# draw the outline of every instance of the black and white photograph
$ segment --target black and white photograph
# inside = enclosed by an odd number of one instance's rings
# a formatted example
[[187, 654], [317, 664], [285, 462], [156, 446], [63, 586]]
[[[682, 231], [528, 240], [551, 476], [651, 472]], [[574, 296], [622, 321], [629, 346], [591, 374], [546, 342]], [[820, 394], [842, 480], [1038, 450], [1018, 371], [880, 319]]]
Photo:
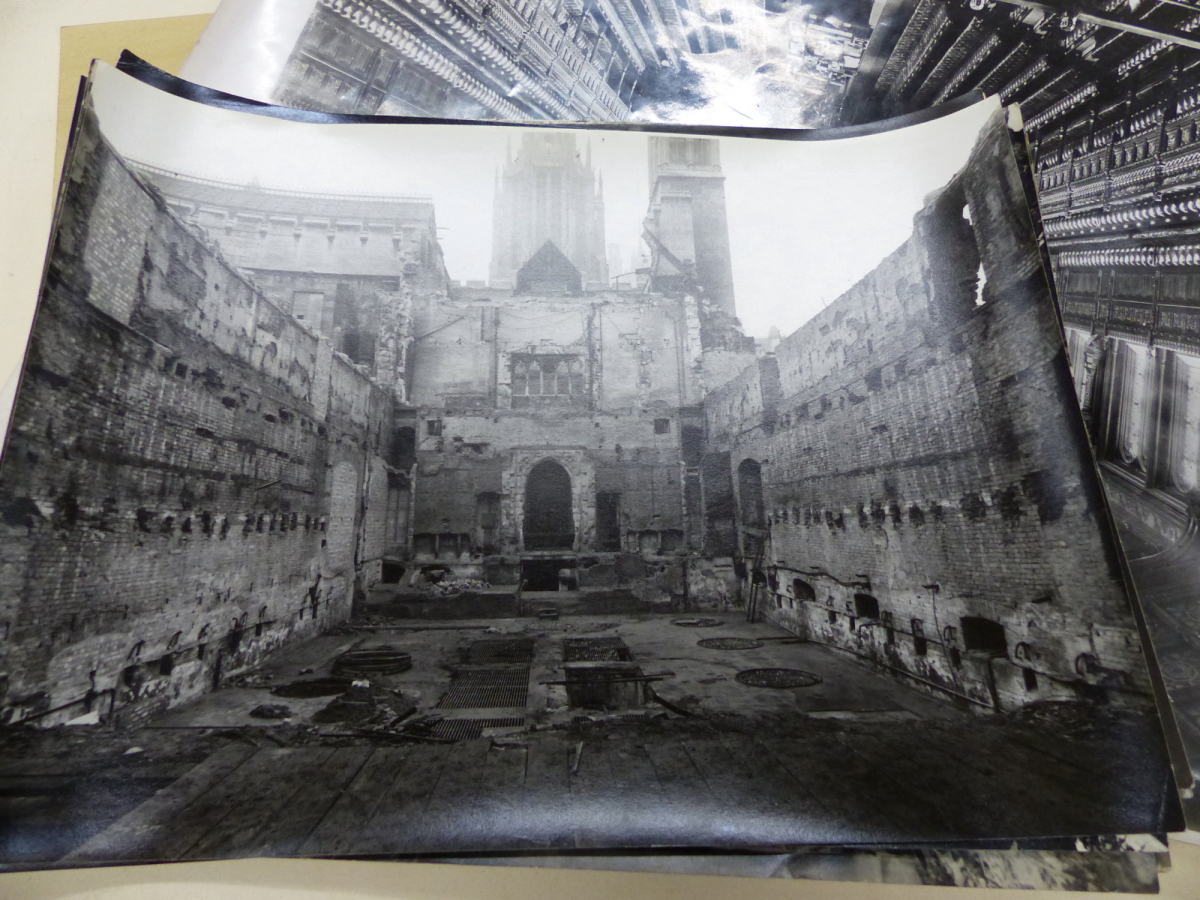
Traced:
[[[934, 106], [975, 90], [1021, 106], [1076, 379], [1106, 483], [1194, 775], [1200, 773], [1200, 639], [1193, 586], [1200, 577], [1200, 548], [1195, 546], [1199, 420], [1188, 399], [1187, 373], [1200, 365], [1200, 326], [1192, 319], [1200, 297], [1200, 150], [1200, 8], [1177, 0], [1062, 5], [986, 0], [895, 0], [884, 2], [725, 4], [715, 13], [694, 3], [630, 0], [639, 21], [667, 23], [654, 34], [665, 55], [632, 85], [618, 81], [627, 110], [492, 108], [446, 81], [452, 56], [456, 72], [497, 79], [500, 67], [483, 65], [474, 42], [490, 40], [519, 67], [530, 40], [562, 40], [564, 54], [599, 45], [620, 61], [604, 6], [581, 3], [456, 5], [454, 21], [418, 4], [297, 0], [269, 7], [258, 0], [226, 0], [186, 70], [194, 80], [264, 100], [329, 111], [478, 118], [617, 118], [746, 126], [809, 127], [862, 124]], [[398, 43], [398, 36], [441, 48], [441, 76]], [[564, 100], [578, 97], [566, 73], [585, 69], [576, 62], [539, 82]], [[1187, 804], [1190, 821], [1200, 829], [1200, 799]], [[518, 86], [515, 80], [489, 83], [499, 95]], [[559, 24], [540, 28], [543, 14]]]
[[[943, 2], [921, 2], [878, 66], [871, 64], [849, 90], [844, 122], [908, 112], [972, 87], [1020, 104], [1077, 387], [1107, 490], [1194, 775], [1200, 773], [1200, 645], [1195, 586], [1200, 576], [1200, 547], [1196, 540], [1196, 458], [1200, 424], [1188, 374], [1200, 365], [1200, 238], [1200, 10], [1180, 3], [1082, 5], [1072, 13], [988, 4], [966, 20]], [[1192, 829], [1200, 828], [1200, 803], [1189, 790], [1185, 805]]]
[[819, 128], [868, 122], [945, 102], [975, 90], [1021, 105], [1033, 132], [1073, 126], [1088, 111], [1114, 121], [1135, 116], [1195, 85], [1200, 49], [1196, 7], [1180, 0], [1123, 0], [1070, 5], [1012, 0], [720, 0], [538, 0], [273, 0], [224, 0], [181, 72], [187, 80], [260, 101], [329, 112], [467, 119], [594, 121], [633, 120], [707, 125]]
[[301, 123], [203, 106], [99, 64], [78, 110], [43, 288], [1, 465], [5, 758], [90, 773], [7, 825], [3, 863], [61, 865], [260, 856], [378, 857], [657, 848], [787, 852], [804, 845], [881, 847], [1165, 833], [1181, 824], [1150, 676], [1014, 151], [1009, 116], [994, 99], [906, 128], [842, 140], [789, 141], [527, 126]]
[[180, 74], [188, 80], [261, 101], [332, 112], [482, 120], [643, 121], [742, 126], [827, 127], [836, 123], [848, 84], [858, 68], [882, 7], [863, 0], [823, 0], [802, 4], [780, 0], [613, 0], [597, 3], [568, 0], [470, 0], [466, 2], [383, 0], [225, 0]]

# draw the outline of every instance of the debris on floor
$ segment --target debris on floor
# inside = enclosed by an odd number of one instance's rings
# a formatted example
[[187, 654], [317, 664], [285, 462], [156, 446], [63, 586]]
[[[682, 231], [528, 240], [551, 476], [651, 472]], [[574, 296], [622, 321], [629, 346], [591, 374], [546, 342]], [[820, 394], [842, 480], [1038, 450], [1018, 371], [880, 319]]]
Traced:
[[365, 680], [359, 680], [353, 682], [343, 693], [335, 697], [327, 705], [312, 716], [312, 721], [316, 724], [342, 723], [353, 725], [370, 725], [384, 728], [412, 714], [416, 707], [404, 698], [401, 693]]
[[249, 715], [254, 718], [273, 720], [280, 720], [288, 718], [293, 715], [291, 708], [283, 704], [260, 704], [250, 711]]

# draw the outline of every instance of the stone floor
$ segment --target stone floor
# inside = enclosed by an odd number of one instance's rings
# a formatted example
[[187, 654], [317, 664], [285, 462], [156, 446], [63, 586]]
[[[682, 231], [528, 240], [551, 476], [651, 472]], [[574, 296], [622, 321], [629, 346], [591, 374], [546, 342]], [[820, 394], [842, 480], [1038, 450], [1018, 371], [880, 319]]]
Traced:
[[[1057, 704], [1006, 716], [975, 715], [884, 676], [852, 656], [802, 642], [781, 631], [726, 612], [704, 627], [670, 616], [634, 615], [378, 624], [341, 629], [281, 655], [253, 675], [132, 731], [68, 728], [0, 734], [0, 852], [7, 863], [201, 859], [252, 855], [375, 856], [562, 848], [706, 846], [743, 849], [834, 842], [968, 841], [982, 838], [1157, 831], [1169, 780], [1150, 722], [1134, 714]], [[383, 644], [411, 654], [412, 669], [371, 679], [377, 695], [390, 697], [368, 720], [313, 723], [334, 697], [280, 698], [272, 687], [327, 675], [339, 654]], [[749, 687], [734, 676], [752, 668], [794, 668], [821, 679], [808, 687]], [[745, 649], [707, 649], [697, 642], [715, 636], [756, 642]], [[250, 713], [264, 704], [285, 704], [287, 718], [266, 721]], [[500, 641], [520, 649], [516, 656], [494, 653]], [[586, 658], [565, 663], [566, 648]], [[613, 647], [625, 659], [604, 661]]]

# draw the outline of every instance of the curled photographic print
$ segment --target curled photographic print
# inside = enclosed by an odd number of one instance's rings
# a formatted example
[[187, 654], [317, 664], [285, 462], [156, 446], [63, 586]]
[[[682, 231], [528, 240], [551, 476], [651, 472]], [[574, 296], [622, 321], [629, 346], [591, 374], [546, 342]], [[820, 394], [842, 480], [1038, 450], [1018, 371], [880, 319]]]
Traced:
[[4, 863], [53, 865], [279, 855], [403, 857], [539, 850], [691, 848], [788, 852], [803, 845], [939, 844], [1070, 836], [1161, 834], [1178, 825], [1175, 790], [1120, 559], [1089, 448], [1003, 109], [991, 100], [910, 128], [844, 140], [796, 142], [581, 129], [426, 124], [314, 125], [204, 107], [98, 65], [78, 113], [44, 285], [1, 466], [4, 766], [30, 797], [5, 826]]
[[1179, 0], [1125, 0], [1062, 5], [1019, 0], [604, 0], [224, 0], [181, 73], [191, 81], [258, 100], [330, 112], [470, 119], [593, 121], [638, 121], [812, 129], [868, 122], [939, 104], [977, 90], [1021, 105], [1033, 131], [1091, 131], [1085, 120], [1100, 116], [1100, 127], [1137, 118], [1167, 100], [1171, 106], [1196, 85], [1200, 54], [1197, 9]]
[[863, 0], [824, 0], [802, 4], [740, 0], [616, 0], [597, 4], [568, 0], [492, 0], [458, 3], [441, 0], [294, 0], [269, 4], [256, 0], [225, 0], [181, 73], [187, 79], [242, 96], [296, 107], [343, 113], [484, 120], [643, 121], [742, 126], [827, 127], [837, 123], [847, 85], [857, 69], [879, 11]]

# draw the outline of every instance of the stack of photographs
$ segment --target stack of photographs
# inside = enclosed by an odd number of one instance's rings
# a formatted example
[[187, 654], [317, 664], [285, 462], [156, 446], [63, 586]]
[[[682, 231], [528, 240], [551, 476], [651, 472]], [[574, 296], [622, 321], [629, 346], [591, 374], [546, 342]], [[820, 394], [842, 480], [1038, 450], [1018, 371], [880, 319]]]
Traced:
[[371, 858], [1130, 892], [1154, 892], [1169, 833], [1182, 830], [1200, 745], [1189, 710], [1191, 588], [1200, 563], [1192, 527], [1200, 428], [1187, 373], [1200, 365], [1200, 116], [1194, 12], [1166, 2], [1070, 15], [1031, 3], [722, 4], [323, 0], [270, 4], [226, 0], [179, 80], [133, 58], [95, 68], [80, 94], [38, 309], [0, 467], [4, 649], [0, 784], [24, 792], [0, 843], [6, 869], [270, 856]]

